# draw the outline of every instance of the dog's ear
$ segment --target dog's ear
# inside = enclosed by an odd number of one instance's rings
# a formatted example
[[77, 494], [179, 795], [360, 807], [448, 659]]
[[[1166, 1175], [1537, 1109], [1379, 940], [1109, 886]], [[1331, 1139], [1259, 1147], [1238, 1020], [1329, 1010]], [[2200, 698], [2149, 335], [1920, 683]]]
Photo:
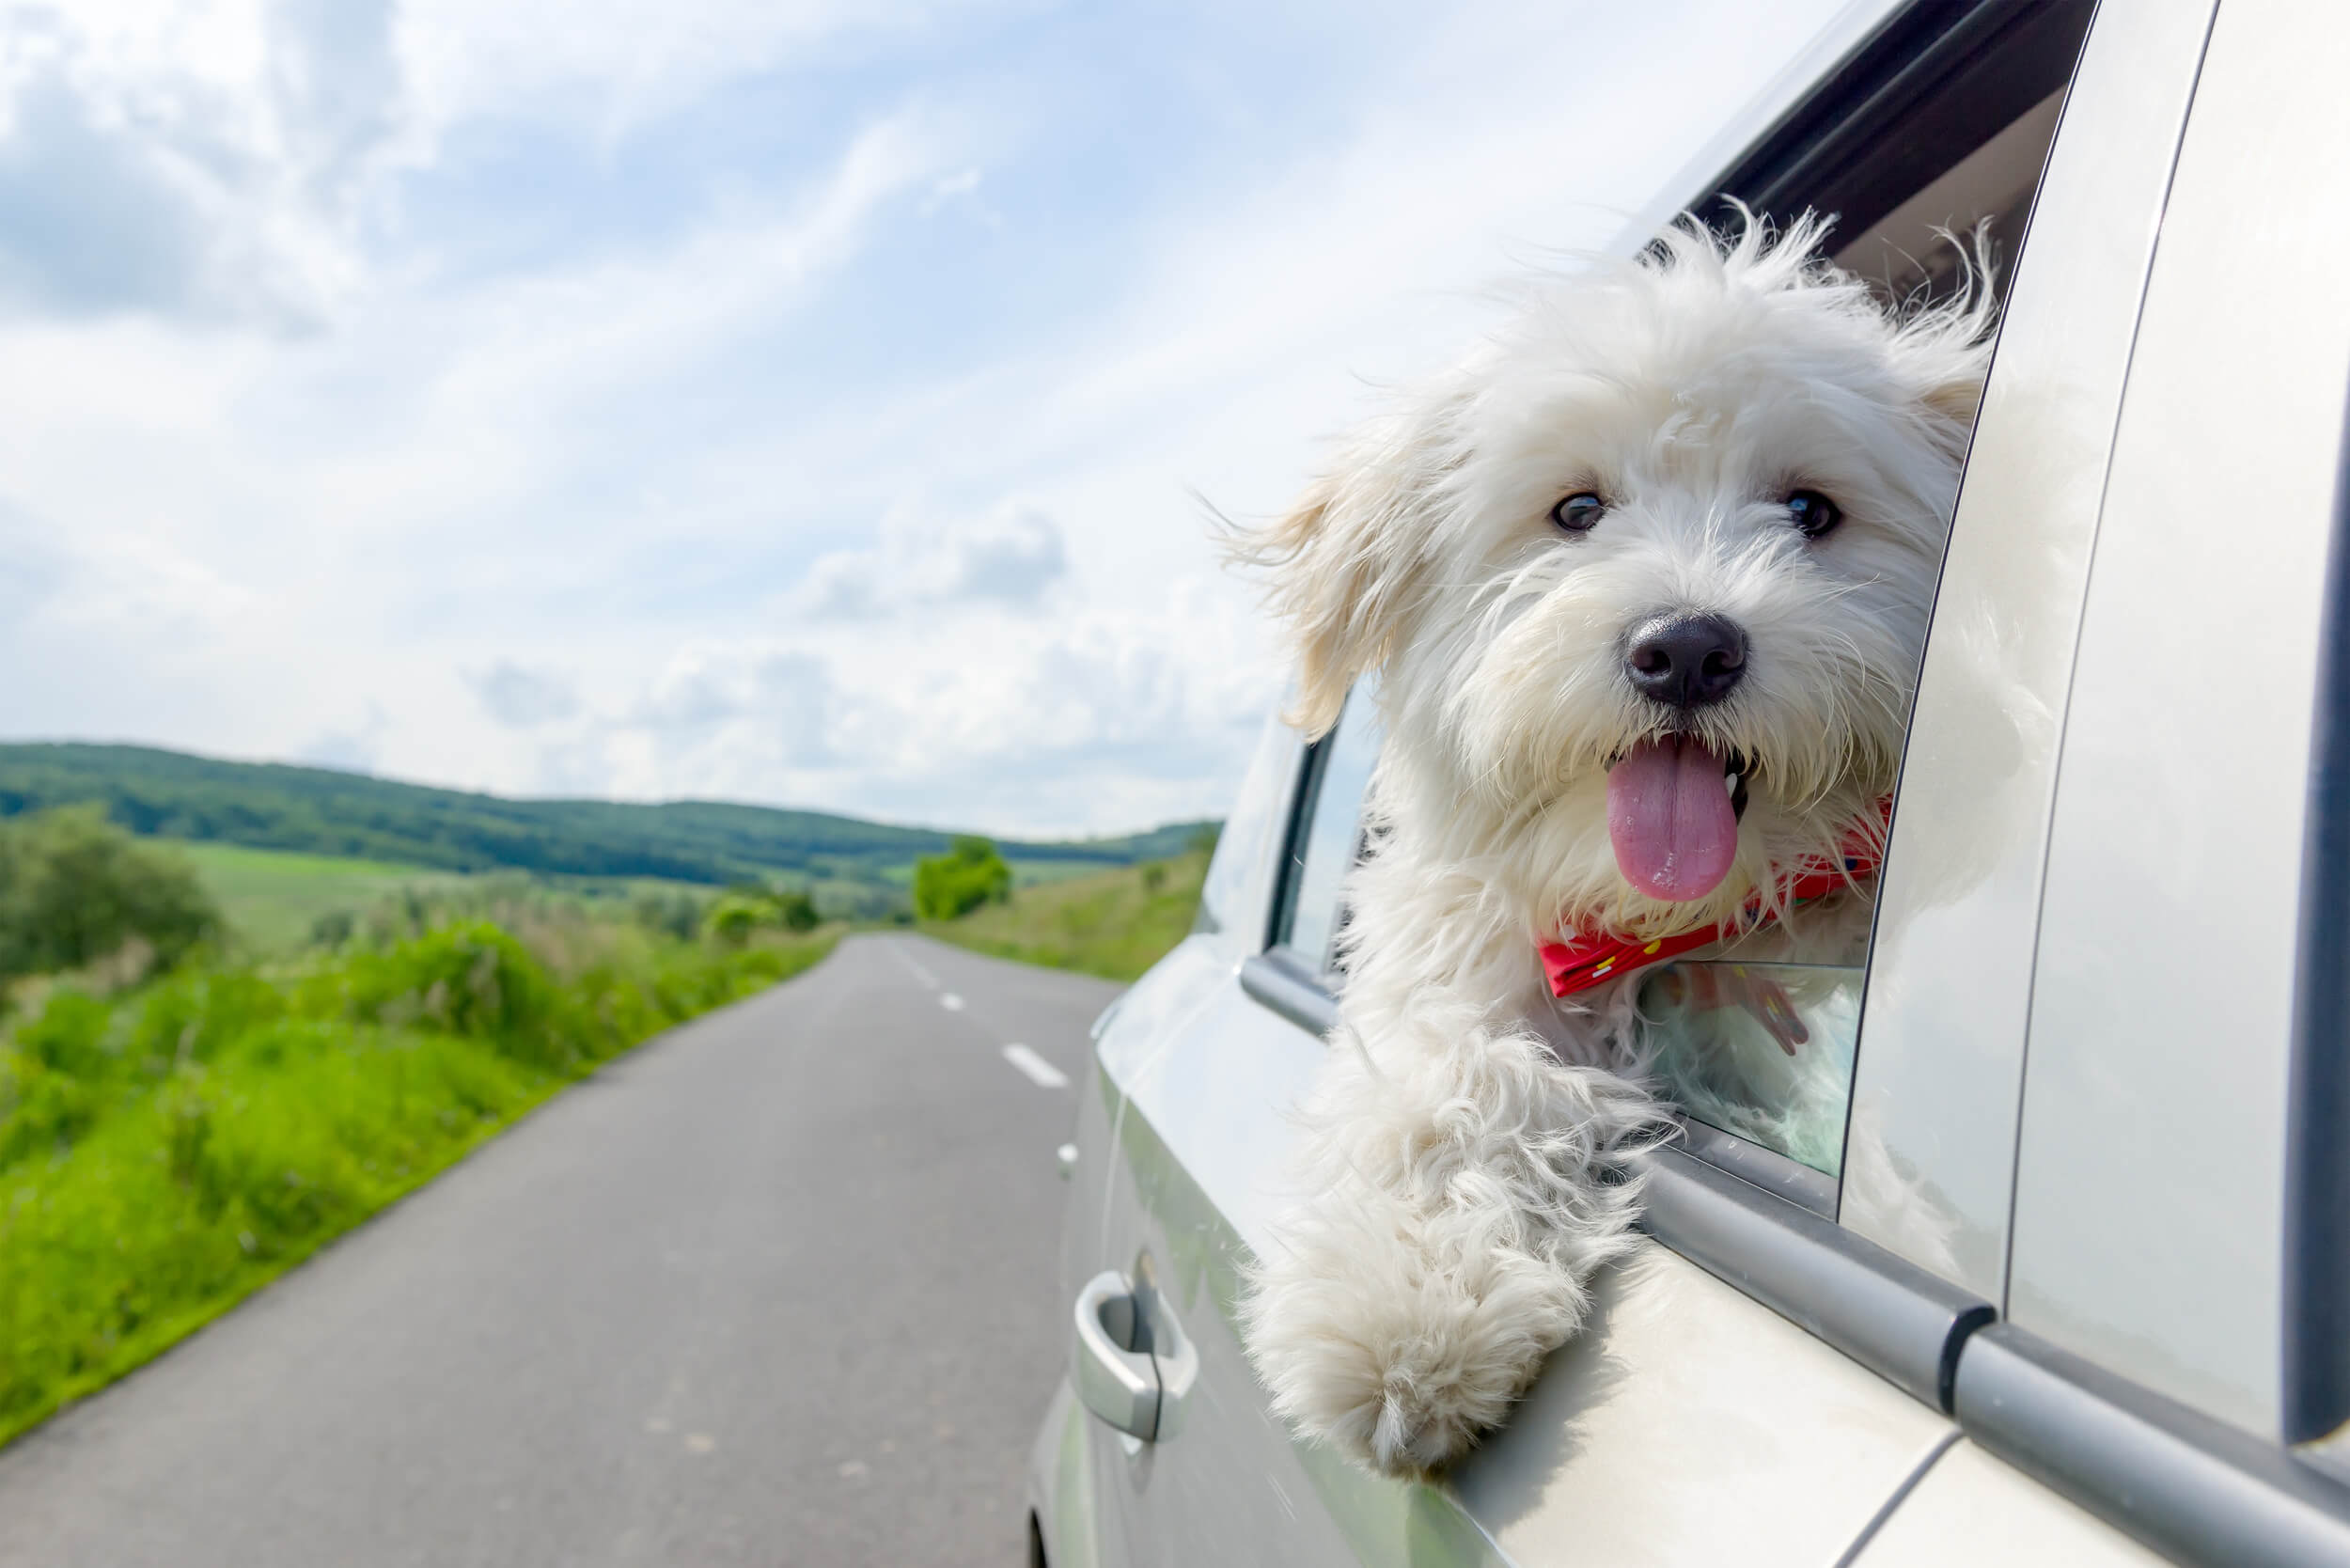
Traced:
[[1955, 278], [1945, 300], [1902, 319], [1895, 331], [1895, 353], [1923, 410], [1954, 431], [1961, 452], [1978, 416], [1998, 323], [1999, 305], [1989, 224], [1987, 219], [1966, 234], [1940, 233], [1956, 256]]
[[1962, 431], [1970, 431], [1979, 414], [1987, 366], [1987, 347], [1980, 353], [1965, 356], [1948, 368], [1950, 372], [1927, 383], [1919, 400], [1930, 412], [1951, 422]]
[[1334, 471], [1316, 480], [1290, 511], [1269, 525], [1235, 538], [1230, 551], [1236, 560], [1272, 570], [1271, 605], [1288, 622], [1299, 663], [1300, 693], [1287, 718], [1312, 738], [1325, 733], [1337, 723], [1353, 682], [1382, 666], [1394, 648], [1408, 637], [1426, 579], [1427, 520], [1421, 513], [1433, 454], [1426, 419], [1375, 425], [1353, 442]]

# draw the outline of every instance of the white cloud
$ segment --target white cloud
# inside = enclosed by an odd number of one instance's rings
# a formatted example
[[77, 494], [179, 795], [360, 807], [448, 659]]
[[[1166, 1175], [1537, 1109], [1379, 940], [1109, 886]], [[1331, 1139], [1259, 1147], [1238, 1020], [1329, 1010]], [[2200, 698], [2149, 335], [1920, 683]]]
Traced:
[[977, 519], [962, 519], [903, 506], [884, 521], [874, 547], [830, 553], [816, 559], [797, 590], [784, 601], [785, 609], [817, 620], [871, 620], [948, 604], [990, 604], [1014, 609], [1033, 609], [1068, 572], [1064, 530], [1042, 510], [1009, 501]]
[[328, 730], [313, 737], [296, 751], [296, 761], [350, 773], [368, 774], [375, 771], [387, 724], [386, 716], [379, 706], [369, 702], [365, 719], [354, 727]]
[[[1283, 506], [1362, 389], [1456, 349], [1483, 319], [1469, 292], [1536, 245], [1600, 241], [1832, 5], [1396, 8], [1378, 19], [1201, 9], [1192, 72], [1221, 72], [1235, 130], [1206, 114], [1104, 151], [1150, 104], [1087, 108], [1088, 71], [1049, 54], [987, 58], [974, 8], [684, 1], [409, 5], [384, 30], [364, 6], [95, 1], [0, 33], [0, 212], [20, 155], [29, 200], [74, 171], [90, 198], [70, 224], [1, 226], [0, 507], [0, 652], [46, 678], [0, 688], [0, 733], [106, 734], [251, 757], [323, 754], [435, 782], [518, 791], [750, 798], [1020, 832], [1105, 831], [1220, 809], [1280, 674], [1250, 589], [1216, 568], [1191, 485], [1241, 516]], [[610, 231], [478, 266], [462, 251], [464, 206], [540, 199], [535, 166], [491, 180], [500, 157], [550, 143], [589, 173], [565, 213]], [[1355, 53], [1262, 102], [1242, 42], [1271, 27], [1327, 28]], [[784, 158], [746, 157], [697, 184], [734, 137], [803, 112]], [[728, 83], [772, 94], [718, 127], [695, 119]], [[896, 49], [925, 72], [972, 63], [953, 83], [883, 71]], [[426, 244], [415, 213], [436, 191], [446, 202]], [[149, 225], [137, 245], [106, 240], [108, 222]], [[634, 200], [655, 216], [632, 227], [604, 209]]]
[[510, 729], [528, 729], [572, 717], [581, 710], [573, 682], [557, 672], [532, 668], [503, 659], [488, 668], [469, 674], [467, 678], [482, 706], [496, 722]]
[[408, 0], [399, 26], [402, 56], [415, 79], [425, 119], [435, 130], [468, 119], [552, 116], [587, 121], [608, 142], [647, 121], [676, 111], [720, 84], [820, 59], [827, 49], [863, 39], [928, 36], [965, 14], [992, 8], [982, 0], [665, 0], [654, 6], [633, 0]]
[[314, 329], [361, 286], [360, 229], [363, 188], [401, 122], [402, 83], [391, 51], [387, 0], [284, 0], [277, 4], [17, 6], [0, 34], [0, 285], [18, 308], [67, 314], [149, 311]]
[[1168, 586], [1156, 613], [1141, 617], [1084, 611], [1060, 621], [963, 622], [958, 635], [861, 648], [857, 658], [827, 660], [766, 637], [693, 641], [676, 651], [638, 694], [609, 711], [587, 716], [540, 743], [536, 776], [545, 781], [599, 776], [630, 798], [722, 797], [822, 806], [885, 817], [1031, 835], [1117, 831], [1214, 809], [1274, 694], [1264, 661], [1252, 656], [1251, 619], [1214, 585], [1198, 579]]

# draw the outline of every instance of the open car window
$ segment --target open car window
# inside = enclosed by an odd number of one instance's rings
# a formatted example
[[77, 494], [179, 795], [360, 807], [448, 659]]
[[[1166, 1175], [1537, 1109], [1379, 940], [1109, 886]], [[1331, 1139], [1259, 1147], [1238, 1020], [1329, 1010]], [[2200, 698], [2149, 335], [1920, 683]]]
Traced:
[[[1808, 105], [1718, 188], [1780, 225], [1808, 210], [1837, 213], [1833, 259], [1898, 306], [1927, 305], [1966, 287], [1972, 255], [1989, 261], [1991, 289], [2003, 297], [2013, 273], [2070, 76], [2092, 7], [2065, 0], [1992, 20], [1950, 50], [1937, 79], [1892, 112], [1883, 90], [1848, 104]], [[1640, 1009], [1657, 1026], [1659, 1084], [1691, 1121], [1792, 1161], [1821, 1178], [1818, 1201], [1829, 1205], [1841, 1170], [1866, 966], [1772, 964], [1759, 943], [1755, 950], [1660, 965], [1641, 981]], [[1935, 75], [1931, 59], [1910, 70]]]
[[[1836, 214], [1832, 259], [1898, 306], [1925, 306], [1973, 283], [1966, 270], [1978, 257], [1992, 268], [1985, 284], [2003, 296], [2012, 278], [2070, 77], [2093, 8], [2087, 0], [2055, 0], [2031, 8], [1987, 8], [1924, 48], [1895, 26], [1871, 47], [1886, 52], [1882, 71], [1859, 61], [1844, 97], [1808, 101], [1696, 206], [1702, 215], [1729, 218], [1732, 199], [1777, 226], [1812, 211]], [[1656, 1025], [1658, 1083], [1692, 1123], [1691, 1148], [1719, 1155], [1725, 1139], [1741, 1146], [1729, 1160], [1751, 1177], [1755, 1154], [1770, 1162], [1769, 1184], [1833, 1215], [1846, 1136], [1866, 966], [1772, 964], [1762, 944], [1703, 960], [1661, 964], [1640, 980], [1640, 1011]], [[1361, 808], [1379, 744], [1374, 688], [1359, 683], [1334, 731], [1308, 748], [1293, 799], [1266, 945], [1290, 971], [1334, 985], [1345, 873], [1364, 846]]]

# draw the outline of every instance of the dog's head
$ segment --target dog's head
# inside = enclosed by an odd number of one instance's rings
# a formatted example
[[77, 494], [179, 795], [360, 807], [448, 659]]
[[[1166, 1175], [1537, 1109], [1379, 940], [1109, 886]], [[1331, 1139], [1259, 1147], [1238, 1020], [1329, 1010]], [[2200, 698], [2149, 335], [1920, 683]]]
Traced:
[[1937, 309], [1888, 310], [1856, 280], [1816, 259], [1820, 226], [1799, 222], [1775, 243], [1759, 223], [1725, 239], [1687, 219], [1641, 259], [1528, 288], [1512, 320], [1466, 363], [1359, 433], [1295, 511], [1245, 543], [1244, 554], [1274, 569], [1274, 600], [1293, 628], [1303, 674], [1296, 721], [1314, 733], [1333, 724], [1354, 680], [1377, 669], [1393, 752], [1459, 853], [1509, 862], [1531, 897], [1579, 923], [1653, 933], [1725, 918], [1769, 881], [1768, 867], [1832, 849], [1891, 787], [1964, 448], [1987, 358], [1991, 306], [1982, 288]]

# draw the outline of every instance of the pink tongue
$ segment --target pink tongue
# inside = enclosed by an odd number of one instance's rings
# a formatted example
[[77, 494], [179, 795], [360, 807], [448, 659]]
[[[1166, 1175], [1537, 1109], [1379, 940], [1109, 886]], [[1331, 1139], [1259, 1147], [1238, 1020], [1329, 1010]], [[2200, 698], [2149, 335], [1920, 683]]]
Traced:
[[1608, 776], [1608, 820], [1613, 847], [1622, 875], [1641, 892], [1663, 901], [1694, 901], [1711, 893], [1728, 874], [1736, 855], [1738, 827], [1720, 755], [1696, 740], [1670, 737], [1642, 744], [1613, 766]]

